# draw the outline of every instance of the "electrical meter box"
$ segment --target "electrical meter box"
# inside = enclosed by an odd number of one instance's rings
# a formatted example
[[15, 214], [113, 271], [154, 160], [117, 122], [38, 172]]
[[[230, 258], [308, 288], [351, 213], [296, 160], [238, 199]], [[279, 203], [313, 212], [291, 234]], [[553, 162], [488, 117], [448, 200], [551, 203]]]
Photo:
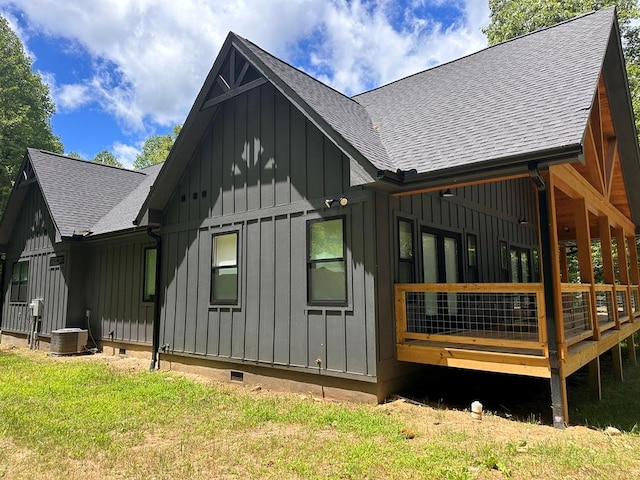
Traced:
[[29, 307], [31, 311], [31, 316], [36, 317], [41, 317], [43, 313], [43, 306], [44, 308], [43, 300], [39, 298], [35, 298], [37, 299], [32, 299], [32, 300], [29, 305]]

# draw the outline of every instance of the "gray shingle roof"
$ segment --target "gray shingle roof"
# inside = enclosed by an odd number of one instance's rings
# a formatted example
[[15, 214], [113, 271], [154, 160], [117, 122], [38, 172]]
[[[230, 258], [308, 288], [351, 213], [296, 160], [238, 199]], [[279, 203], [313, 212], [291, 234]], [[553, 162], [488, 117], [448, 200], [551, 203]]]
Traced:
[[289, 86], [303, 101], [323, 118], [334, 130], [358, 150], [362, 155], [379, 168], [394, 168], [366, 110], [363, 106], [310, 76], [273, 56], [246, 39], [236, 36], [237, 41], [246, 47], [279, 78], [274, 81], [281, 80]]
[[614, 20], [614, 8], [607, 8], [486, 49], [458, 60], [428, 70], [354, 97], [367, 111], [379, 129], [380, 136], [394, 166], [403, 170], [416, 169], [420, 173], [476, 164], [483, 162], [581, 143]]
[[91, 229], [92, 235], [95, 235], [129, 229], [134, 227], [133, 222], [141, 206], [144, 202], [161, 169], [164, 164], [158, 164], [139, 170], [146, 175], [136, 188], [111, 210], [96, 223]]
[[[147, 177], [145, 173], [113, 167], [34, 149], [28, 149], [28, 154], [40, 186], [56, 226], [63, 237], [91, 230], [93, 226], [139, 186]], [[129, 218], [129, 223], [134, 219], [135, 214]]]

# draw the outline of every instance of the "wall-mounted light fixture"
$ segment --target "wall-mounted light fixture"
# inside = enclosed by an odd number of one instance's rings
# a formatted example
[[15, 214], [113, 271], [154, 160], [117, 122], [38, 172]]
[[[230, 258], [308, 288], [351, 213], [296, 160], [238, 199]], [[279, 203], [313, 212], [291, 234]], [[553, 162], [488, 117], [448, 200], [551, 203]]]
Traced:
[[340, 206], [345, 207], [348, 205], [348, 198], [343, 196], [344, 197], [340, 197], [338, 200], [331, 198], [333, 199], [325, 199], [324, 204], [327, 209], [332, 208], [333, 205], [337, 202], [338, 202]]
[[440, 191], [440, 197], [446, 198], [450, 198], [455, 196], [455, 194], [451, 191], [452, 190], [447, 188], [446, 190]]
[[521, 214], [518, 219], [518, 223], [521, 225], [527, 225], [528, 223], [528, 221], [525, 215], [523, 214]]

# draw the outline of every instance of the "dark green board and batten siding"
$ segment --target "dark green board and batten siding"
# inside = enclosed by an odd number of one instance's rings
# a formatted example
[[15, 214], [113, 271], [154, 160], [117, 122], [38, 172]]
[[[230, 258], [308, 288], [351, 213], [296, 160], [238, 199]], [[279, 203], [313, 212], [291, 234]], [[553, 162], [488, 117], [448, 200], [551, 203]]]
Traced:
[[[455, 196], [450, 198], [441, 198], [438, 192], [398, 197], [391, 200], [391, 208], [400, 218], [415, 219], [417, 227], [422, 225], [463, 234], [463, 258], [466, 263], [465, 234], [474, 234], [477, 238], [480, 282], [501, 282], [500, 272], [499, 241], [505, 241], [509, 246], [531, 248], [538, 248], [537, 205], [532, 184], [530, 178], [520, 178], [464, 187], [453, 189]], [[518, 222], [521, 216], [529, 222], [523, 226]]]
[[[374, 297], [375, 226], [371, 196], [359, 190], [349, 190], [349, 160], [269, 83], [222, 104], [193, 157], [165, 212], [165, 225], [162, 229], [163, 241], [162, 276], [161, 345], [168, 344], [167, 351], [258, 364], [302, 368], [314, 373], [319, 371], [316, 359], [321, 359], [321, 371], [370, 379], [375, 376], [375, 312], [370, 299]], [[348, 254], [348, 305], [343, 307], [308, 306], [306, 286], [306, 232], [308, 220], [343, 215], [346, 222]], [[211, 306], [209, 297], [211, 274], [211, 236], [231, 230], [239, 232], [240, 289], [238, 306]], [[348, 207], [319, 208], [328, 197], [338, 199], [342, 194], [350, 198]]]
[[143, 301], [144, 251], [146, 247], [152, 247], [156, 244], [143, 231], [120, 239], [111, 239], [93, 243], [88, 258], [88, 279], [86, 289], [87, 307], [90, 311], [92, 332], [96, 339], [111, 340], [126, 343], [151, 345], [152, 338], [154, 303]]
[[[67, 248], [59, 247], [54, 248], [55, 228], [51, 220], [41, 192], [36, 184], [30, 185], [21, 209], [21, 213], [12, 233], [11, 241], [7, 247], [6, 260], [4, 271], [4, 297], [1, 329], [11, 332], [29, 332], [31, 318], [28, 303], [34, 298], [41, 298], [45, 301], [40, 332], [47, 336], [53, 330], [64, 327], [67, 310], [69, 261]], [[29, 261], [27, 292], [26, 302], [10, 302], [11, 276], [13, 264], [16, 260]], [[52, 257], [65, 258], [61, 265], [51, 265]]]

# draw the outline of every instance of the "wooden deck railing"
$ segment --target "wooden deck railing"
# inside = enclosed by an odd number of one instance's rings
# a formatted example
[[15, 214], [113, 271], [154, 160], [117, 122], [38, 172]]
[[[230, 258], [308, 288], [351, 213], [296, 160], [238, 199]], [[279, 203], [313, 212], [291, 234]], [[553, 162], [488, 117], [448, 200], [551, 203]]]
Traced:
[[498, 349], [516, 349], [537, 350], [537, 354], [546, 354], [546, 329], [543, 285], [539, 283], [502, 283], [462, 284], [395, 284], [397, 343], [402, 344], [408, 341], [424, 341], [449, 344], [462, 344], [465, 348]]
[[[538, 283], [500, 283], [470, 284], [461, 283], [457, 284], [395, 284], [396, 339], [398, 344], [422, 341], [434, 344], [459, 344], [471, 349], [494, 350], [514, 349], [541, 350], [546, 355], [547, 339], [543, 285]], [[563, 338], [558, 340], [567, 347], [588, 339], [597, 340], [607, 330], [620, 328], [626, 322], [632, 322], [640, 316], [640, 285], [585, 284], [563, 283], [561, 287], [562, 299], [561, 318], [557, 319]]]
[[562, 291], [562, 309], [563, 317], [560, 321], [562, 322], [564, 331], [564, 339], [567, 346], [574, 344], [586, 339], [599, 339], [601, 334], [613, 328], [618, 328], [626, 322], [631, 322], [640, 315], [640, 290], [637, 285], [585, 284], [563, 283], [561, 287]]
[[564, 332], [565, 342], [568, 346], [594, 336], [594, 332], [591, 296], [591, 284], [580, 284], [564, 283], [562, 286], [562, 319]]

